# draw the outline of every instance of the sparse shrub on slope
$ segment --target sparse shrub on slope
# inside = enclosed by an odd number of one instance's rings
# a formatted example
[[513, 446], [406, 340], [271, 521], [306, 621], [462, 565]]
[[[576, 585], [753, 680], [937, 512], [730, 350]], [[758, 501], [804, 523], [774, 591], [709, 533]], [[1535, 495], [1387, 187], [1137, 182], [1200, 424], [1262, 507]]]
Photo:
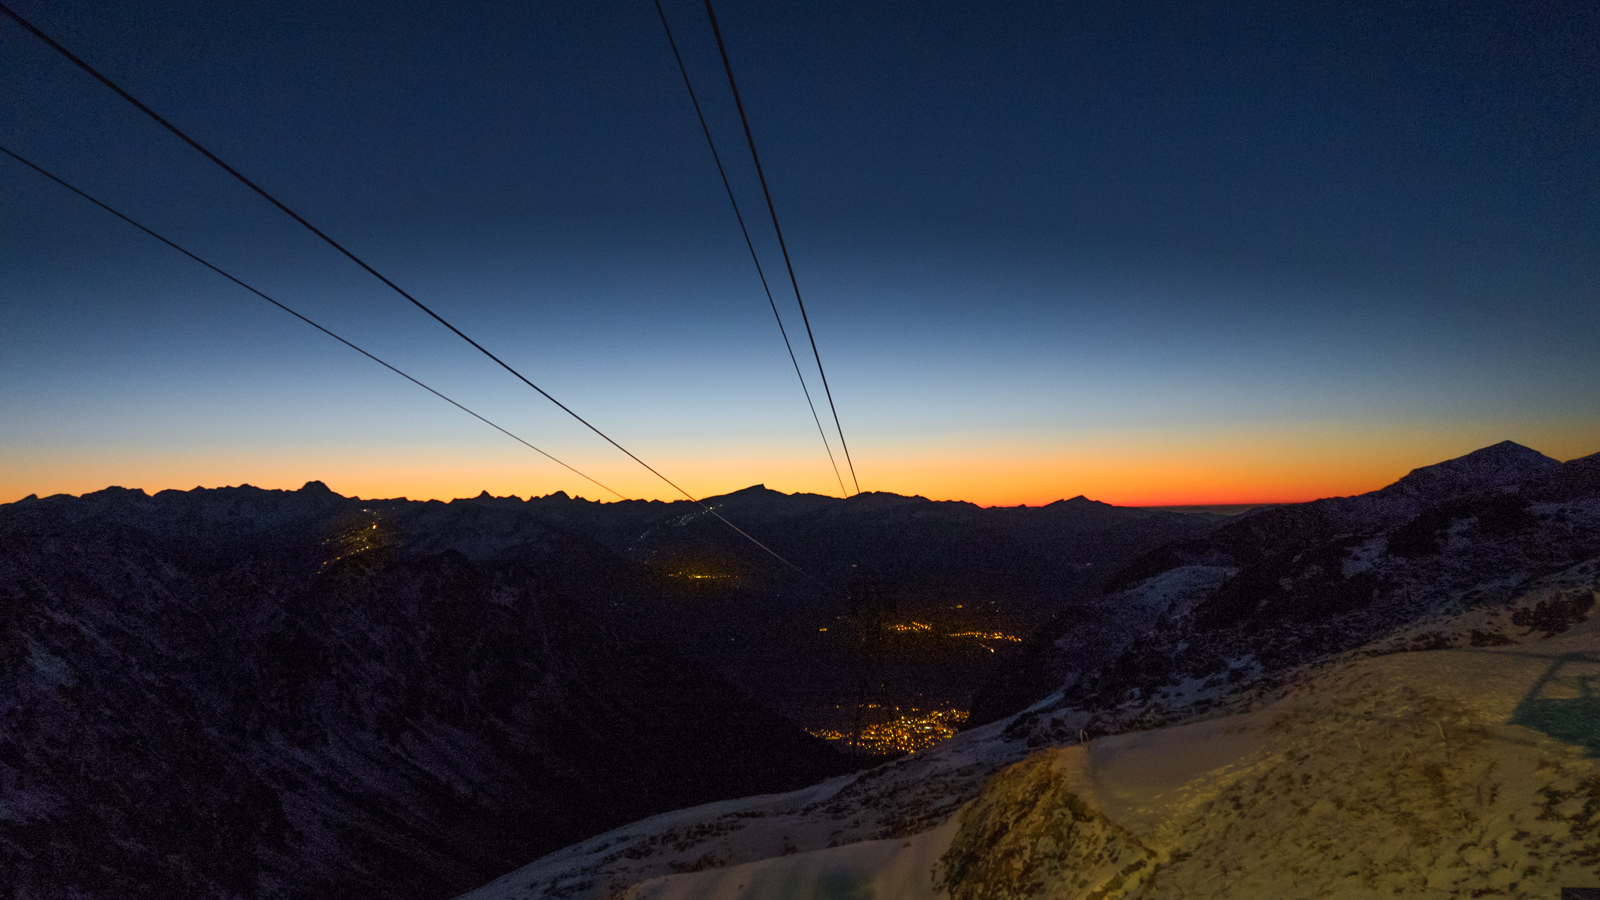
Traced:
[[1530, 608], [1522, 608], [1515, 611], [1511, 617], [1512, 624], [1534, 630], [1542, 630], [1547, 638], [1563, 632], [1574, 624], [1584, 621], [1596, 603], [1594, 591], [1564, 593], [1549, 600], [1540, 601]]

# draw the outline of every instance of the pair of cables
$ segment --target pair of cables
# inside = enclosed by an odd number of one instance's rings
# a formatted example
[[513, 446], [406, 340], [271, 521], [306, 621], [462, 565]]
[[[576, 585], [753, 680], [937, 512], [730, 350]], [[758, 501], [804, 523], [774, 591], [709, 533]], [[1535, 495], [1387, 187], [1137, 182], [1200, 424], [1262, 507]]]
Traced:
[[6, 147], [0, 145], [0, 152], [68, 190], [257, 296], [283, 311], [485, 423], [550, 460], [623, 500], [628, 498], [525, 440], [366, 350], [254, 287], [91, 195], [37, 164]]
[[[773, 313], [842, 492], [848, 496], [825, 432], [799, 366], [765, 274], [692, 83], [660, 0], [653, 0], [659, 18], [747, 246]], [[703, 0], [706, 12], [740, 118], [749, 151], [761, 186], [772, 224], [809, 340], [856, 492], [861, 492], [817, 346], [767, 183], [722, 35], [710, 0]]]
[[[0, 1], [0, 12], [97, 80], [297, 222], [527, 385], [695, 504], [770, 555], [820, 587], [824, 587], [815, 578], [748, 534], [593, 425], [427, 306], [226, 162], [7, 6]], [[620, 494], [409, 375], [126, 216], [8, 149], [5, 153], [248, 290], [403, 377], [611, 493]]]

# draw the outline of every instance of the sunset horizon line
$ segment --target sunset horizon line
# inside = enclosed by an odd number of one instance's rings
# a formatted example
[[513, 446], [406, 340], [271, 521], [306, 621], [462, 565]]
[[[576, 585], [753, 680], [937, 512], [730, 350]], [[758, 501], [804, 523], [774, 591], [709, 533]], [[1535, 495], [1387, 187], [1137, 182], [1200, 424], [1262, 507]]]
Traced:
[[1118, 502], [1105, 500], [1082, 493], [1045, 500], [983, 502], [956, 497], [935, 497], [920, 493], [906, 493], [890, 490], [865, 490], [847, 497], [802, 490], [782, 491], [759, 483], [736, 489], [701, 495], [695, 498], [631, 497], [622, 500], [587, 496], [561, 489], [542, 494], [494, 493], [486, 488], [471, 496], [412, 496], [405, 494], [386, 496], [346, 494], [329, 486], [321, 479], [312, 479], [297, 487], [267, 487], [246, 482], [234, 484], [196, 485], [188, 488], [164, 487], [156, 490], [116, 485], [75, 493], [64, 491], [40, 496], [36, 491], [0, 504], [5, 505], [63, 497], [78, 499], [112, 491], [136, 493], [152, 498], [166, 492], [183, 493], [246, 489], [274, 492], [295, 493], [317, 484], [343, 499], [367, 502], [436, 502], [447, 503], [485, 499], [527, 502], [563, 497], [570, 500], [597, 504], [706, 502], [757, 488], [789, 496], [814, 496], [847, 501], [857, 496], [883, 494], [938, 503], [964, 503], [984, 509], [1037, 509], [1078, 500], [1121, 508], [1163, 511], [1201, 512], [1229, 509], [1244, 511], [1251, 508], [1289, 505], [1354, 495], [1331, 493], [1300, 499], [1248, 500], [1185, 500], [1178, 502]]
[[[1366, 494], [1396, 483], [1409, 473], [1511, 443], [1561, 464], [1594, 454], [1552, 456], [1516, 441], [1499, 441], [1465, 452], [1447, 452], [1419, 465], [1392, 454], [1370, 459], [1302, 460], [1303, 467], [1284, 464], [1294, 456], [1247, 454], [1234, 459], [1176, 460], [1170, 457], [1107, 464], [1103, 457], [1051, 461], [1039, 456], [1025, 464], [980, 466], [971, 462], [912, 460], [886, 468], [882, 486], [861, 492], [966, 504], [984, 508], [1037, 508], [1078, 498], [1124, 508], [1201, 512], [1296, 504]], [[408, 471], [405, 466], [371, 467], [331, 461], [324, 477], [305, 478], [316, 464], [303, 460], [242, 461], [236, 466], [216, 466], [193, 481], [174, 471], [171, 462], [152, 471], [115, 473], [113, 465], [98, 473], [41, 472], [43, 486], [0, 483], [0, 505], [54, 496], [80, 497], [111, 489], [132, 490], [152, 496], [162, 492], [240, 488], [294, 492], [316, 483], [348, 500], [446, 502], [484, 498], [530, 500], [562, 495], [592, 503], [620, 503], [625, 499], [600, 499], [602, 492], [523, 476], [510, 466], [462, 466], [475, 472], [435, 468]], [[711, 472], [704, 460], [682, 484], [687, 487], [756, 477], [738, 488], [695, 489], [693, 500], [711, 500], [759, 487], [789, 496], [807, 495], [843, 499], [837, 493], [805, 489], [810, 478], [801, 472], [774, 472], [766, 478], [746, 464], [743, 472]], [[625, 502], [679, 502], [691, 499], [647, 488]], [[1028, 481], [1080, 481], [1081, 487], [1054, 490], [1030, 488]], [[156, 488], [123, 486], [130, 483], [168, 485]]]

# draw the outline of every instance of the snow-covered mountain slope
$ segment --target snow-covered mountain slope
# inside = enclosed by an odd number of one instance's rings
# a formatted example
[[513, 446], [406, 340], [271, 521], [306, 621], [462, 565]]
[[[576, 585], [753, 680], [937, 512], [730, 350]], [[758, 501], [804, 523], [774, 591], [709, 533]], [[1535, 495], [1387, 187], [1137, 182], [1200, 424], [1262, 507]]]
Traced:
[[[1562, 885], [1600, 884], [1600, 697], [1600, 636], [1590, 624], [1568, 636], [1515, 646], [1415, 652], [1344, 659], [1316, 668], [1253, 711], [1091, 741], [1087, 746], [1048, 751], [1031, 770], [1009, 772], [963, 818], [944, 872], [953, 896], [1084, 896], [1175, 897], [1403, 896], [1408, 897], [1555, 896]], [[1089, 885], [1077, 885], [1079, 869], [1069, 866], [1077, 822], [1099, 815], [1132, 837]], [[1061, 873], [1047, 890], [1007, 879], [1002, 859]], [[1035, 810], [1042, 827], [1000, 830], [1023, 810]], [[1065, 853], [1041, 839], [1053, 830], [1066, 833]]]
[[[1459, 897], [1492, 895], [1554, 897], [1562, 885], [1600, 884], [1600, 724], [1593, 687], [1600, 682], [1600, 643], [1593, 625], [1569, 636], [1517, 646], [1416, 652], [1343, 660], [1318, 668], [1258, 710], [1092, 741], [1088, 745], [1048, 751], [998, 779], [962, 817], [941, 873], [953, 897], [1230, 897], [1351, 896]], [[1095, 849], [1112, 824], [1124, 840], [1090, 871], [1073, 862], [1086, 838]]]
[[991, 775], [1028, 754], [1022, 741], [1006, 738], [998, 724], [960, 734], [930, 751], [914, 754], [855, 775], [840, 777], [800, 791], [727, 801], [656, 816], [567, 847], [464, 896], [463, 900], [504, 900], [508, 898], [561, 898], [565, 900], [598, 900], [615, 897], [630, 886], [665, 874], [728, 869], [765, 860], [831, 858], [832, 848], [867, 847], [894, 848], [946, 823], [962, 804], [977, 796]]
[[462, 898], [466, 900], [627, 897], [631, 900], [735, 900], [739, 898], [873, 898], [877, 900], [1172, 897], [1555, 897], [1562, 886], [1600, 885], [1600, 623], [1600, 616], [1550, 638], [1537, 628], [1515, 644], [1389, 653], [1379, 644], [1297, 671], [1269, 694], [1248, 694], [1188, 722], [1025, 752], [994, 725], [910, 759], [791, 794], [732, 801], [649, 819], [561, 851]]
[[[1589, 458], [1562, 465], [1514, 445], [1499, 445], [1412, 474], [1391, 487], [1359, 497], [1274, 508], [1243, 517], [1198, 540], [1179, 542], [1152, 553], [1118, 579], [1124, 586], [1104, 599], [1108, 611], [1090, 631], [1070, 632], [1056, 641], [1054, 651], [1038, 663], [1058, 692], [1051, 702], [1012, 723], [1013, 732], [1030, 731], [1036, 744], [1059, 743], [1081, 728], [1100, 735], [1150, 727], [1190, 715], [1250, 685], [1267, 684], [1298, 667], [1375, 641], [1404, 639], [1423, 647], [1503, 643], [1533, 620], [1568, 621], [1590, 609], [1586, 586], [1600, 560], [1600, 492], [1565, 491], [1566, 500], [1534, 500], [1546, 486], [1588, 464]], [[1537, 596], [1544, 606], [1512, 613], [1513, 600]], [[1461, 630], [1447, 633], [1429, 624], [1442, 618], [1457, 621]], [[1464, 473], [1484, 475], [1483, 490], [1472, 491]], [[1507, 487], [1508, 472], [1529, 472], [1526, 480]], [[1426, 495], [1414, 485], [1445, 486]]]
[[468, 896], [476, 900], [547, 897], [648, 900], [757, 897], [970, 898], [1398, 896], [1551, 896], [1562, 884], [1600, 884], [1600, 618], [1593, 615], [1600, 579], [1600, 501], [1590, 457], [1563, 464], [1505, 443], [1416, 473], [1375, 494], [1266, 510], [1149, 555], [1092, 614], [1074, 620], [1048, 660], [1055, 691], [1021, 713], [895, 763], [806, 791], [669, 814], [560, 851]]

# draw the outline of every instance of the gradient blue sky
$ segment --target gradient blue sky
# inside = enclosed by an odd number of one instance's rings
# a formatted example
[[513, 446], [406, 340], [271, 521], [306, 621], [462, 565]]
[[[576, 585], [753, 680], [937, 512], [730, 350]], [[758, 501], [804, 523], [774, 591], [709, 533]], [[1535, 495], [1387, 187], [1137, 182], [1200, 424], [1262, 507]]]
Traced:
[[[1592, 4], [1194, 4], [722, 3], [718, 12], [863, 488], [999, 505], [1080, 495], [1126, 504], [1266, 502], [1372, 490], [1416, 467], [1509, 438], [1565, 460], [1600, 448], [1600, 14]], [[784, 491], [839, 492], [649, 0], [583, 3], [161, 3], [7, 0], [16, 9], [687, 489], [709, 495], [760, 482]], [[0, 500], [105, 487], [296, 486], [312, 478], [359, 496], [603, 493], [16, 164], [0, 158]], [[672, 497], [661, 484], [6, 19], [0, 22], [0, 141], [630, 497]], [[665, 2], [747, 217], [759, 227], [766, 214], [701, 6]], [[784, 279], [769, 226], [754, 235], [774, 285]], [[791, 335], [804, 342], [792, 296], [778, 296]]]

